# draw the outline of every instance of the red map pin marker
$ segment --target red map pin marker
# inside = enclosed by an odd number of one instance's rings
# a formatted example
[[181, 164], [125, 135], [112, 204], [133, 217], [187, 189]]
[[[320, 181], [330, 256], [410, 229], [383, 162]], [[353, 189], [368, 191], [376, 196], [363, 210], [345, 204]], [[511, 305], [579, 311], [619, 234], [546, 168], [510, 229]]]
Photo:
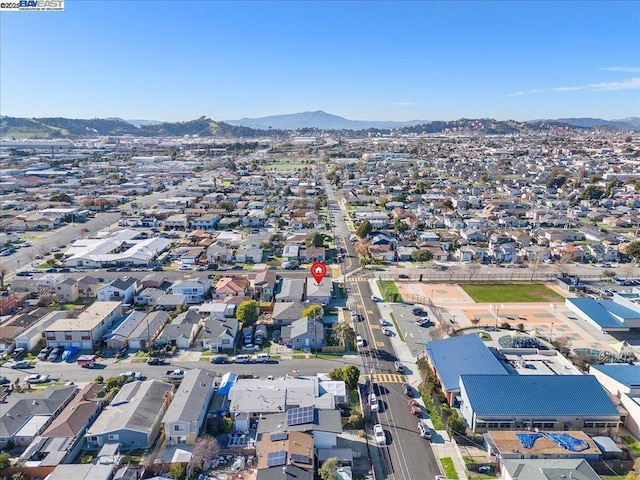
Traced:
[[327, 272], [327, 268], [326, 267], [323, 263], [319, 262], [314, 262], [311, 266], [311, 273], [317, 284], [320, 284]]

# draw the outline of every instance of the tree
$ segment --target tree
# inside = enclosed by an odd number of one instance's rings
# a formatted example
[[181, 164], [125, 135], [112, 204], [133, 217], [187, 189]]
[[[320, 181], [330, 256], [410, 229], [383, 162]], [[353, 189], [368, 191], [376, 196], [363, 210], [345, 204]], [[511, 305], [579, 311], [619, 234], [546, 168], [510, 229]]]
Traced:
[[5, 452], [0, 454], [0, 470], [2, 470], [8, 467], [9, 468], [11, 455], [10, 454]]
[[353, 341], [356, 335], [354, 330], [348, 323], [344, 322], [338, 322], [334, 327], [334, 335], [339, 343], [346, 346], [349, 341]]
[[433, 253], [429, 250], [417, 250], [413, 252], [412, 253], [412, 258], [414, 261], [423, 262], [429, 261], [433, 259]]
[[348, 386], [353, 389], [357, 388], [357, 386], [360, 374], [360, 370], [354, 365], [348, 365], [343, 368], [343, 379]]
[[407, 223], [398, 218], [399, 219], [396, 219], [394, 223], [394, 227], [395, 231], [399, 233], [403, 233], [407, 231], [409, 227]]
[[319, 469], [318, 473], [321, 479], [322, 480], [338, 480], [337, 471], [339, 467], [339, 462], [337, 457], [331, 457], [326, 460]]
[[373, 229], [371, 223], [367, 220], [363, 220], [358, 226], [356, 230], [356, 235], [361, 238], [365, 238], [371, 233]]
[[181, 463], [174, 462], [176, 463], [172, 463], [168, 473], [168, 476], [173, 479], [178, 480], [184, 480], [185, 476], [185, 470]]
[[324, 241], [324, 235], [319, 232], [315, 231], [312, 231], [307, 234], [305, 241], [305, 245], [308, 247], [312, 246], [319, 247], [323, 245]]
[[478, 317], [473, 317], [471, 320], [472, 325], [475, 327], [480, 323], [480, 318]]
[[586, 187], [581, 194], [580, 198], [584, 200], [595, 200], [599, 199], [603, 197], [605, 193], [603, 189], [592, 184]]
[[257, 301], [253, 300], [249, 300], [241, 303], [237, 308], [236, 312], [236, 316], [243, 326], [248, 326], [252, 325], [257, 321], [259, 313], [259, 306]]
[[4, 266], [0, 266], [0, 288], [4, 288], [4, 280], [7, 273], [7, 268]]
[[199, 473], [208, 469], [209, 465], [209, 462], [220, 454], [220, 446], [218, 442], [214, 437], [208, 436], [204, 436], [197, 439], [194, 446], [190, 462], [189, 463], [189, 470], [193, 473]]
[[336, 381], [340, 380], [344, 380], [344, 372], [342, 368], [338, 367], [335, 367], [329, 374], [329, 375], [331, 379]]
[[627, 245], [625, 250], [626, 254], [633, 258], [637, 260], [640, 260], [640, 241], [635, 241], [633, 242], [632, 242]]
[[324, 313], [324, 310], [322, 306], [317, 304], [312, 304], [304, 309], [301, 313], [302, 317], [310, 317], [314, 319], [317, 319], [322, 317]]

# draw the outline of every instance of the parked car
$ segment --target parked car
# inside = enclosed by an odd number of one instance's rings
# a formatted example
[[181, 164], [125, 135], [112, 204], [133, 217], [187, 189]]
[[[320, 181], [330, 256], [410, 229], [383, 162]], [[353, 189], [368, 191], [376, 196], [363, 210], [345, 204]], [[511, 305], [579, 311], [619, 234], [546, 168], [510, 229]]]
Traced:
[[33, 274], [29, 271], [20, 271], [16, 273], [16, 277], [17, 276], [31, 277], [32, 275]]
[[427, 440], [431, 440], [432, 436], [432, 434], [431, 430], [427, 425], [422, 422], [418, 423], [418, 431], [421, 437], [427, 439]]
[[412, 310], [412, 312], [413, 314], [419, 316], [425, 315], [426, 313], [423, 308], [419, 307], [417, 307]]
[[370, 393], [369, 396], [369, 403], [371, 411], [379, 411], [379, 402], [375, 394], [376, 393]]
[[356, 346], [359, 347], [364, 347], [365, 345], [363, 337], [361, 335], [357, 335], [356, 340]]
[[250, 359], [249, 355], [243, 354], [239, 355], [238, 355], [232, 358], [232, 363], [247, 363], [251, 360]]
[[26, 352], [25, 348], [19, 347], [20, 348], [16, 348], [11, 354], [11, 357], [15, 359], [17, 359], [23, 356]]
[[48, 356], [46, 360], [54, 362], [61, 356], [64, 351], [64, 347], [54, 347]]
[[418, 415], [421, 413], [421, 409], [419, 404], [418, 403], [415, 399], [412, 399], [408, 401], [408, 405], [410, 412], [414, 415]]
[[48, 375], [37, 374], [33, 374], [31, 375], [30, 375], [25, 378], [25, 382], [29, 384], [45, 383], [49, 381], [50, 381], [50, 379]]
[[418, 326], [425, 326], [429, 324], [430, 324], [430, 320], [426, 317], [419, 318], [421, 319], [416, 320], [415, 324]]
[[408, 279], [410, 278], [409, 275], [405, 274], [400, 274], [397, 276], [401, 279]]
[[9, 384], [12, 382], [5, 376], [0, 376], [0, 385], [4, 385]]
[[381, 424], [375, 424], [373, 428], [374, 436], [375, 440], [377, 444], [382, 445], [386, 444], [386, 435], [383, 428]]
[[166, 365], [167, 362], [162, 358], [160, 357], [151, 357], [147, 360], [147, 364], [150, 365]]
[[45, 347], [39, 352], [36, 358], [37, 358], [37, 360], [43, 361], [47, 359], [48, 355], [50, 354], [53, 349], [52, 347]]
[[399, 373], [404, 373], [404, 365], [399, 361], [395, 361], [394, 364], [395, 371]]
[[391, 331], [390, 329], [386, 327], [382, 327], [381, 330], [382, 334], [386, 336], [391, 336]]
[[25, 360], [15, 362], [12, 366], [11, 364], [11, 368], [16, 369], [22, 369], [29, 368], [31, 365], [29, 361]]
[[218, 355], [216, 356], [211, 358], [211, 363], [216, 364], [226, 364], [227, 362], [227, 357], [223, 355]]
[[371, 298], [372, 301], [377, 302], [381, 302], [382, 300], [381, 298], [374, 295], [372, 295]]
[[403, 393], [406, 395], [412, 397], [413, 395], [413, 390], [411, 386], [409, 384], [405, 383], [402, 385]]
[[384, 327], [385, 326], [389, 326], [392, 324], [386, 320], [382, 318], [379, 319], [379, 324]]
[[140, 372], [134, 371], [127, 371], [120, 374], [121, 378], [122, 377], [132, 378], [136, 380], [142, 380], [146, 377]]

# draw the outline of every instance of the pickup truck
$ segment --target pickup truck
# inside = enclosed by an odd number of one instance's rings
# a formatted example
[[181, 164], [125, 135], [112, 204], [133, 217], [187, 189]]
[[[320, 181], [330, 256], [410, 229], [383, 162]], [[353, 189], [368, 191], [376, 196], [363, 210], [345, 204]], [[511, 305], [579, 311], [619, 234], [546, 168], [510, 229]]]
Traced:
[[172, 370], [168, 370], [164, 375], [164, 377], [169, 379], [172, 380], [180, 380], [184, 379], [185, 371], [181, 369], [174, 369]]

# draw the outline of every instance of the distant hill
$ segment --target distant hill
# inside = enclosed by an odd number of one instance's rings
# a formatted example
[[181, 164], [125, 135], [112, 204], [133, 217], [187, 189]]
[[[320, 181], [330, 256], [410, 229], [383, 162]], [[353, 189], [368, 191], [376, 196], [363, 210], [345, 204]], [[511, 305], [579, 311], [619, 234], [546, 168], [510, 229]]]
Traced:
[[194, 120], [183, 122], [160, 122], [144, 120], [126, 121], [120, 118], [92, 119], [71, 119], [59, 117], [39, 118], [21, 118], [0, 116], [0, 138], [28, 138], [55, 139], [131, 135], [145, 137], [181, 137], [258, 138], [277, 135], [284, 136], [288, 131], [295, 130], [304, 135], [311, 135], [327, 130], [359, 133], [364, 135], [370, 132], [387, 132], [391, 129], [396, 129], [402, 133], [454, 133], [477, 134], [512, 134], [538, 132], [558, 132], [581, 131], [586, 129], [631, 130], [640, 131], [640, 119], [635, 117], [610, 121], [592, 118], [572, 118], [552, 120], [538, 120], [527, 122], [518, 122], [513, 120], [501, 121], [493, 119], [462, 119], [451, 121], [377, 122], [352, 120], [318, 111], [251, 119], [245, 119], [234, 122], [218, 122], [204, 116]]
[[406, 122], [351, 120], [319, 110], [320, 111], [309, 111], [300, 113], [286, 114], [255, 118], [243, 118], [239, 120], [227, 120], [226, 123], [239, 126], [241, 125], [256, 129], [271, 129], [295, 130], [305, 128], [313, 128], [323, 130], [354, 130], [377, 129], [395, 129], [416, 124], [423, 124], [429, 122], [422, 120], [418, 120]]
[[166, 136], [237, 137], [259, 138], [269, 135], [267, 131], [235, 126], [222, 122], [216, 122], [206, 117], [184, 122], [165, 122], [139, 121], [139, 126], [119, 118], [97, 119], [71, 119], [59, 117], [45, 118], [21, 118], [2, 116], [0, 120], [0, 138], [39, 138], [48, 139], [71, 138], [88, 138], [92, 137], [130, 135], [147, 137]]
[[573, 126], [585, 128], [610, 127], [625, 129], [636, 129], [640, 127], [640, 118], [636, 117], [629, 117], [624, 119], [614, 120], [607, 120], [596, 118], [585, 117], [583, 118], [561, 118], [553, 120], [534, 120], [527, 123], [533, 123], [542, 121], [564, 123]]
[[137, 127], [149, 125], [156, 125], [164, 122], [154, 120], [136, 119], [128, 119], [125, 121]]

